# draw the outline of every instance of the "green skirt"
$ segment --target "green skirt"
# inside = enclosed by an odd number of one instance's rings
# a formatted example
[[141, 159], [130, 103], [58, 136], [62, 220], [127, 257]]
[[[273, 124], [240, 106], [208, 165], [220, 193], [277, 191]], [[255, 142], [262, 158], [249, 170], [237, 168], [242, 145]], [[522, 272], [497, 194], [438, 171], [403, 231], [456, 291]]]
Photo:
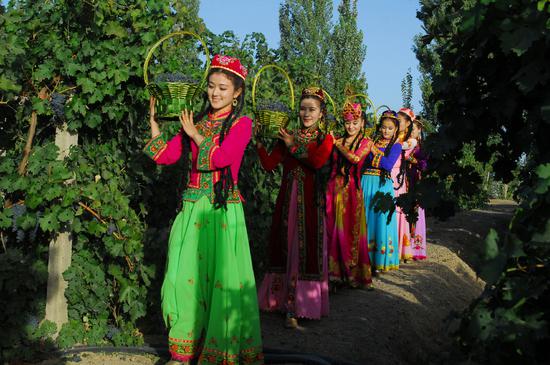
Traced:
[[220, 209], [216, 210], [205, 196], [194, 202], [184, 201], [182, 210], [177, 216], [170, 233], [166, 272], [161, 292], [163, 317], [169, 330], [169, 349], [173, 360], [183, 361], [198, 359], [198, 364], [263, 364], [263, 358], [257, 295], [242, 204], [238, 203], [227, 203], [227, 210]]

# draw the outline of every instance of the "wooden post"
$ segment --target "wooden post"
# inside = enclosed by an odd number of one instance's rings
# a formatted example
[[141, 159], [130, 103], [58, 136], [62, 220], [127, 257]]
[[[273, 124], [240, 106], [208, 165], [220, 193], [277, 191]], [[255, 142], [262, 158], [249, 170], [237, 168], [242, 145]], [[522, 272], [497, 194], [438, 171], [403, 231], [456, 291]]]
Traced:
[[[72, 238], [69, 232], [62, 231], [50, 242], [49, 249], [48, 274], [46, 312], [45, 319], [54, 322], [58, 328], [53, 338], [56, 338], [62, 325], [68, 321], [68, 311], [67, 302], [64, 294], [67, 287], [67, 282], [63, 279], [63, 274], [70, 266], [72, 254]], [[59, 149], [58, 159], [63, 160], [68, 155], [70, 147], [78, 144], [78, 135], [67, 132], [67, 126], [65, 122], [61, 128], [57, 127], [55, 142]]]

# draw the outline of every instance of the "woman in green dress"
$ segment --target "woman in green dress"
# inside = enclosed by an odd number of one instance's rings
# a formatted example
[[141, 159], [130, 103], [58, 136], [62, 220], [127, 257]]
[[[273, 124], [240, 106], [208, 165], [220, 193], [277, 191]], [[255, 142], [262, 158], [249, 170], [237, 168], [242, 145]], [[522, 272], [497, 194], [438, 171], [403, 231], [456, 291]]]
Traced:
[[236, 365], [241, 364], [263, 364], [263, 357], [255, 281], [252, 266], [241, 196], [237, 186], [239, 170], [244, 151], [251, 137], [252, 123], [250, 118], [240, 115], [244, 102], [246, 70], [236, 58], [217, 55], [213, 58], [208, 79], [208, 107], [195, 118], [192, 112], [183, 111], [180, 118], [182, 127], [179, 133], [168, 142], [163, 136], [154, 118], [154, 99], [151, 100], [151, 126], [152, 138], [145, 147], [145, 152], [158, 164], [172, 164], [191, 153], [191, 166], [188, 185], [183, 194], [183, 205], [171, 229], [167, 258], [167, 267], [162, 289], [162, 313], [169, 331], [169, 348], [172, 359], [168, 364], [187, 364], [191, 363]]

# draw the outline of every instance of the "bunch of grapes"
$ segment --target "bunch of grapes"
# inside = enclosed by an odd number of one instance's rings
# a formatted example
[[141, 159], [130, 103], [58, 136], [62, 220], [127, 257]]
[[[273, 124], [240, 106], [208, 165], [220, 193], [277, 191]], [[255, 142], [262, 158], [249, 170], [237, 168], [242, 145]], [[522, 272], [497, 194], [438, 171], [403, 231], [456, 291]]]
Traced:
[[110, 325], [108, 327], [108, 332], [107, 330], [106, 337], [111, 340], [112, 340], [114, 336], [118, 334], [120, 331], [117, 327]]
[[25, 238], [25, 231], [21, 229], [18, 228], [17, 223], [17, 219], [21, 216], [26, 213], [26, 206], [23, 204], [15, 204], [11, 207], [12, 211], [12, 232], [16, 232], [16, 236], [17, 242], [22, 243]]
[[281, 102], [277, 101], [261, 101], [258, 105], [257, 109], [260, 110], [265, 110], [281, 112], [286, 113], [290, 113], [290, 111], [289, 107], [285, 104]]
[[176, 82], [193, 83], [197, 83], [197, 81], [191, 77], [187, 75], [180, 73], [162, 73], [155, 76], [154, 80], [156, 83], [163, 82]]
[[64, 119], [65, 115], [65, 105], [67, 98], [65, 95], [57, 93], [52, 93], [50, 100], [50, 105], [54, 114], [55, 117], [61, 120]]

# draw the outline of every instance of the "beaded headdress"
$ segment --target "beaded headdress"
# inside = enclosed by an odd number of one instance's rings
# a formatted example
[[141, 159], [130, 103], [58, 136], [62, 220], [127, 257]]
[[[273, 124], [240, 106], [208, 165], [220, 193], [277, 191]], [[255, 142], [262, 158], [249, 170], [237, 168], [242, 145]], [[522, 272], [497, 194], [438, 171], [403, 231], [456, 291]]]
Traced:
[[346, 121], [352, 121], [357, 119], [361, 117], [362, 111], [361, 104], [359, 103], [353, 103], [349, 101], [346, 101], [343, 107], [342, 114], [343, 119]]
[[397, 120], [397, 113], [394, 111], [389, 109], [385, 111], [384, 111], [380, 117], [380, 120], [387, 118], [393, 119]]
[[303, 88], [301, 97], [303, 98], [309, 96], [313, 96], [318, 98], [323, 102], [325, 101], [325, 97], [323, 89], [319, 87], [309, 87], [304, 89]]
[[231, 72], [238, 76], [244, 80], [246, 79], [248, 72], [246, 68], [242, 65], [239, 59], [224, 55], [220, 55], [218, 54], [213, 57], [210, 67], [213, 68], [218, 68], [226, 70]]

